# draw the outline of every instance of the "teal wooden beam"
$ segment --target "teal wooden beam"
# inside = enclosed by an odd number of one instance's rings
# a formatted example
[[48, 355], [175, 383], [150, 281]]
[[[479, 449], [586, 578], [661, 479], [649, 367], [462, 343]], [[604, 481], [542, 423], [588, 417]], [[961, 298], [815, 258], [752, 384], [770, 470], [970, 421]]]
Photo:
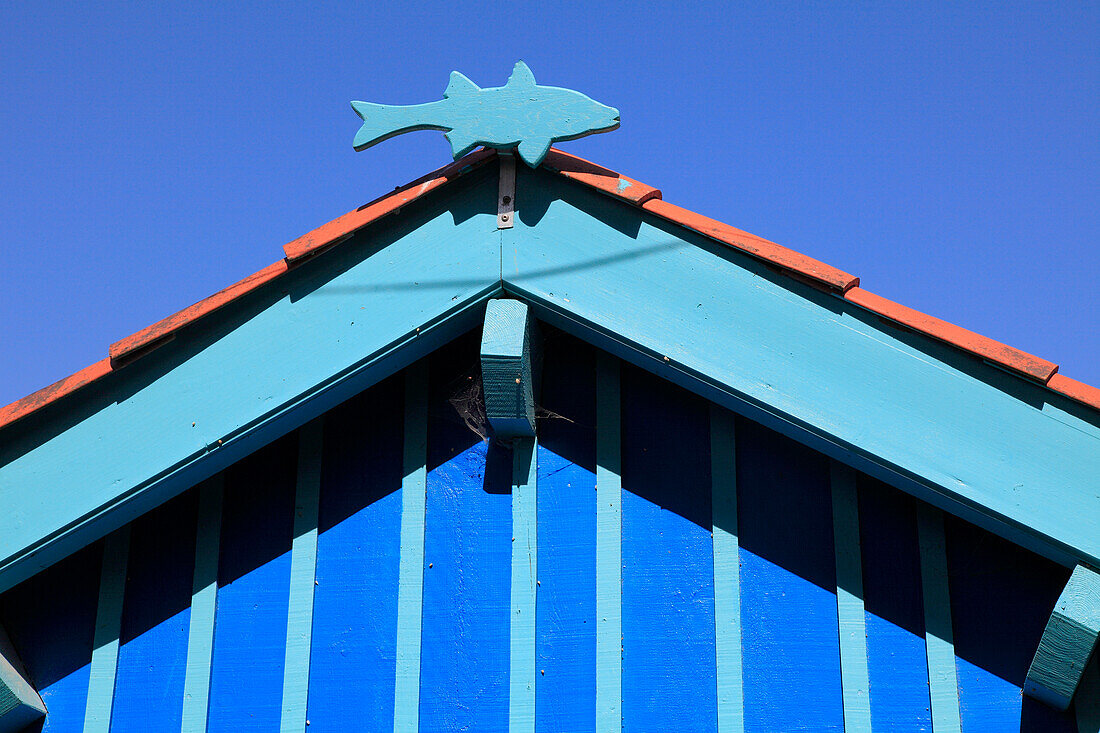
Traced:
[[863, 592], [857, 478], [856, 472], [849, 467], [834, 461], [830, 465], [836, 571], [836, 584], [844, 721], [845, 733], [871, 733], [871, 722], [865, 615]]
[[1100, 660], [1095, 653], [1086, 667], [1076, 695], [1074, 704], [1078, 733], [1100, 733]]
[[121, 626], [130, 540], [130, 526], [126, 525], [114, 532], [104, 540], [97, 611], [83, 731], [87, 733], [109, 733], [115, 687]]
[[1074, 570], [1058, 600], [1046, 625], [1025, 681], [1024, 692], [1060, 710], [1065, 710], [1071, 702], [1100, 635], [1100, 574], [1079, 564]]
[[299, 429], [299, 443], [296, 493], [291, 562], [281, 721], [280, 733], [301, 733], [307, 725], [307, 711], [316, 562], [321, 467], [323, 446], [323, 419], [317, 419]]
[[597, 355], [597, 439], [596, 497], [597, 501], [596, 576], [596, 733], [619, 733], [622, 729], [622, 629], [621, 606], [622, 595], [621, 424], [620, 362], [616, 358], [602, 352]]
[[511, 601], [509, 694], [509, 733], [535, 733], [535, 701], [536, 675], [535, 632], [538, 571], [537, 534], [537, 446], [535, 438], [518, 438], [513, 443], [512, 510], [513, 526], [510, 593]]
[[534, 367], [536, 343], [533, 324], [526, 303], [513, 299], [494, 299], [487, 302], [482, 335], [481, 350], [482, 380], [487, 417], [495, 436], [506, 440], [516, 437], [534, 437], [536, 433], [535, 414], [535, 392], [537, 371]]
[[219, 473], [200, 486], [193, 584], [181, 728], [182, 733], [204, 733], [207, 725], [213, 642], [215, 625], [222, 508], [224, 488], [224, 474]]
[[945, 538], [942, 511], [922, 503], [918, 508], [918, 538], [920, 554], [930, 704], [933, 733], [961, 733], [961, 725], [948, 576]]
[[24, 728], [45, 715], [46, 709], [42, 699], [27, 678], [26, 672], [4, 628], [0, 625], [0, 733], [14, 733]]
[[744, 705], [742, 655], [739, 543], [738, 535], [735, 420], [733, 414], [713, 404], [710, 409], [713, 562], [714, 583], [718, 733], [744, 733]]
[[405, 370], [403, 471], [396, 642], [396, 664], [394, 718], [394, 733], [416, 733], [419, 729], [419, 707], [426, 496], [427, 425], [429, 376], [427, 362], [422, 360]]

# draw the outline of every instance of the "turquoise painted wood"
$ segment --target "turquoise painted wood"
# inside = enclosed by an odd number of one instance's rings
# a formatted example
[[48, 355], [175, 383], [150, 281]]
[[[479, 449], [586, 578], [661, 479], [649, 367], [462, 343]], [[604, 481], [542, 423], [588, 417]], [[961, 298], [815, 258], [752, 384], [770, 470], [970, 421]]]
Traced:
[[[72, 396], [64, 410], [29, 419], [0, 443], [0, 587], [5, 589], [211, 475], [431, 351], [480, 322], [483, 302], [500, 288], [500, 234], [495, 230], [496, 179], [475, 171], [462, 179], [465, 184], [419, 202], [285, 276], [272, 286], [220, 311], [214, 319], [177, 334], [168, 349], [155, 350], [97, 388]], [[49, 502], [23, 500], [29, 496], [50, 496]]]
[[130, 527], [126, 526], [111, 534], [104, 542], [98, 606], [84, 721], [84, 733], [107, 733], [110, 728], [118, 662], [118, 652], [122, 617], [130, 539]]
[[25, 670], [2, 625], [0, 625], [0, 733], [12, 733], [45, 716], [46, 709], [38, 693], [27, 679]]
[[217, 599], [217, 589], [224, 476], [219, 473], [200, 488], [198, 523], [196, 539], [194, 577], [193, 584], [181, 731], [184, 733], [204, 733], [207, 729], [207, 719]]
[[857, 475], [852, 469], [833, 461], [830, 465], [831, 488], [833, 507], [834, 546], [836, 559], [836, 583], [845, 733], [869, 733], [872, 729], [863, 584]]
[[494, 299], [487, 302], [481, 347], [482, 380], [486, 414], [495, 437], [506, 440], [516, 437], [534, 437], [536, 432], [535, 419], [535, 371], [533, 367], [536, 345], [526, 304], [518, 300]]
[[597, 433], [596, 462], [596, 732], [603, 733], [622, 731], [622, 497], [620, 365], [618, 360], [601, 352], [597, 357], [596, 418]]
[[924, 610], [929, 692], [933, 733], [961, 733], [958, 686], [952, 625], [952, 615], [942, 513], [932, 507], [920, 506], [917, 514]]
[[1079, 564], [1074, 570], [1051, 614], [1028, 672], [1024, 692], [1060, 710], [1064, 710], [1069, 706], [1100, 634], [1100, 574]]
[[313, 618], [321, 469], [323, 450], [323, 420], [317, 419], [299, 429], [299, 446], [294, 524], [294, 537], [292, 545], [281, 720], [279, 729], [284, 733], [303, 731], [308, 723], [306, 718], [308, 697], [311, 641]]
[[717, 733], [744, 733], [740, 569], [737, 516], [736, 433], [734, 415], [711, 404], [710, 415], [714, 596], [716, 677], [717, 689]]
[[1051, 394], [934, 342], [886, 325], [847, 302], [773, 273], [753, 259], [571, 183], [520, 168], [516, 188], [524, 192], [515, 227], [506, 234], [503, 275], [507, 292], [531, 301], [537, 316], [643, 367], [859, 469], [1059, 561], [1081, 558], [1100, 564], [1100, 433], [1043, 409]]
[[397, 626], [396, 631], [396, 676], [394, 702], [394, 733], [416, 733], [419, 729], [419, 707], [424, 573], [424, 552], [427, 462], [428, 364], [424, 360], [409, 367], [405, 373], [403, 467]]
[[456, 70], [452, 73], [443, 100], [420, 105], [396, 106], [354, 101], [350, 105], [364, 122], [353, 140], [354, 150], [363, 150], [394, 136], [417, 130], [444, 130], [456, 160], [479, 146], [507, 149], [517, 146], [520, 157], [533, 168], [541, 163], [553, 142], [569, 140], [616, 129], [619, 125], [619, 110], [597, 103], [579, 92], [561, 88], [537, 85], [531, 71], [523, 61], [518, 61], [505, 86], [482, 89]]
[[537, 442], [534, 438], [518, 438], [513, 443], [512, 500], [512, 539], [509, 689], [509, 733], [535, 733], [536, 668], [536, 599], [538, 587], [538, 553], [537, 520], [538, 495]]

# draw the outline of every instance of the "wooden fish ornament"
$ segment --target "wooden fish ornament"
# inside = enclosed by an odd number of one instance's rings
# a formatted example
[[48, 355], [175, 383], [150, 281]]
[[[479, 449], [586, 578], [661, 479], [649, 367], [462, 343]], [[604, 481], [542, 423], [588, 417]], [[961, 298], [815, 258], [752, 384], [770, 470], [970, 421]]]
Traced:
[[599, 103], [578, 92], [563, 88], [537, 85], [531, 71], [523, 61], [518, 61], [504, 87], [481, 88], [457, 71], [452, 72], [443, 100], [419, 105], [397, 106], [354, 101], [350, 105], [364, 122], [352, 142], [356, 151], [363, 150], [394, 136], [412, 131], [432, 129], [444, 131], [456, 160], [480, 145], [504, 150], [516, 147], [520, 157], [533, 168], [542, 162], [553, 142], [575, 139], [596, 133], [612, 131], [620, 126], [619, 110]]

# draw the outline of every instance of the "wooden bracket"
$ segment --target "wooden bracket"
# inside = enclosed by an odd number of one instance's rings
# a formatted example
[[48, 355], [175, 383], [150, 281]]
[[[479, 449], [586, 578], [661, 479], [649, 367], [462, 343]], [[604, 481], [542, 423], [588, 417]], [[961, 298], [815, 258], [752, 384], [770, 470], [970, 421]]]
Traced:
[[497, 223], [498, 229], [506, 229], [514, 227], [516, 177], [514, 157], [509, 153], [502, 153], [499, 157], [500, 164], [498, 194], [498, 219]]
[[21, 730], [45, 715], [46, 709], [38, 693], [27, 679], [22, 665], [3, 628], [0, 626], [0, 733], [9, 733]]
[[507, 440], [519, 436], [534, 437], [536, 433], [535, 418], [535, 382], [539, 373], [536, 364], [536, 332], [527, 304], [518, 300], [499, 299], [487, 301], [481, 347], [482, 378], [487, 417], [495, 437]]
[[1025, 681], [1024, 692], [1060, 710], [1065, 710], [1072, 700], [1100, 634], [1100, 574], [1078, 564], [1063, 590], [1047, 623]]

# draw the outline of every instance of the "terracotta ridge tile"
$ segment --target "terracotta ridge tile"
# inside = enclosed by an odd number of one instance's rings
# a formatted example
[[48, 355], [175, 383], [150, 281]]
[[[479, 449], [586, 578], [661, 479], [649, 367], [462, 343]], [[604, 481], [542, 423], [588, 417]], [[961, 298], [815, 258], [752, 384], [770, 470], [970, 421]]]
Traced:
[[0, 428], [8, 425], [52, 403], [90, 383], [103, 377], [112, 371], [110, 358], [104, 358], [52, 384], [16, 401], [0, 409]]
[[653, 199], [660, 199], [662, 195], [660, 190], [574, 155], [552, 148], [543, 163], [547, 168], [568, 178], [585, 184], [601, 191], [639, 206]]
[[1087, 406], [1100, 410], [1100, 389], [1066, 376], [1060, 373], [1055, 373], [1046, 384], [1050, 389]]

